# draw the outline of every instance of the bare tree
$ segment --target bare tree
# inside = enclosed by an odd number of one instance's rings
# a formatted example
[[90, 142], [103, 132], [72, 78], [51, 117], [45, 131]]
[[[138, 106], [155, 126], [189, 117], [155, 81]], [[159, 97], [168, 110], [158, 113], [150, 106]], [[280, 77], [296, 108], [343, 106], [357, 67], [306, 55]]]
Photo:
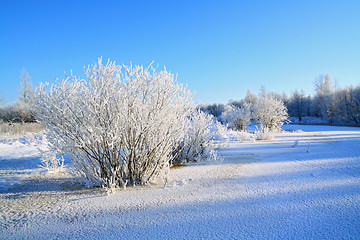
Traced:
[[1, 110], [4, 106], [4, 101], [0, 90], [0, 108]]
[[292, 116], [297, 117], [301, 122], [302, 118], [302, 117], [306, 116], [306, 99], [304, 91], [302, 89], [301, 91], [295, 90], [291, 95], [290, 101], [287, 105], [288, 111], [291, 117]]

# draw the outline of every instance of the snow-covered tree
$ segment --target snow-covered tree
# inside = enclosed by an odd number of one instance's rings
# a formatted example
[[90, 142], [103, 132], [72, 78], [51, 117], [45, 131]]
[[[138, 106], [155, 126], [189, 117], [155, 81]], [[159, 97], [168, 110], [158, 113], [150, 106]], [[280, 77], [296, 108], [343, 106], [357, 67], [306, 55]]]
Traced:
[[240, 108], [245, 104], [243, 103], [248, 104], [246, 101], [245, 103], [244, 100], [235, 100], [231, 99], [229, 100], [227, 105], [229, 105], [235, 108]]
[[230, 128], [241, 131], [247, 131], [247, 129], [251, 122], [251, 109], [252, 105], [248, 103], [244, 103], [241, 107], [234, 107], [230, 105], [226, 105], [226, 110], [221, 117], [223, 122], [228, 124]]
[[31, 120], [32, 117], [31, 112], [32, 109], [31, 100], [33, 97], [33, 88], [31, 83], [31, 79], [24, 67], [23, 69], [20, 78], [20, 86], [18, 90], [18, 101], [17, 101], [19, 113], [20, 113], [21, 120], [24, 121]]
[[256, 101], [258, 100], [258, 97], [249, 89], [248, 89], [245, 97], [244, 100], [245, 103], [253, 104], [257, 102]]
[[145, 184], [157, 177], [166, 176], [169, 169], [169, 164], [173, 157], [173, 151], [184, 138], [188, 122], [187, 118], [193, 109], [191, 103], [192, 93], [188, 91], [174, 79], [174, 75], [165, 70], [158, 72], [151, 67], [117, 65], [113, 62], [109, 62], [104, 66], [100, 58], [98, 64], [90, 65], [85, 72], [86, 79], [80, 79], [72, 75], [61, 81], [57, 80], [54, 85], [42, 84], [36, 89], [33, 103], [36, 116], [48, 129], [49, 135], [49, 141], [52, 145], [52, 151], [60, 153], [66, 158], [70, 158], [73, 165], [91, 186], [98, 186], [113, 187]]
[[225, 110], [225, 106], [222, 104], [202, 104], [204, 105], [199, 105], [198, 108], [202, 111], [212, 115], [218, 119]]
[[264, 132], [265, 131], [270, 131], [272, 132], [278, 130], [283, 124], [287, 120], [288, 116], [287, 110], [285, 106], [282, 101], [275, 99], [270, 96], [266, 96], [258, 99], [258, 101], [254, 104], [253, 109], [253, 119], [257, 120], [260, 126], [260, 131]]
[[1, 121], [5, 120], [5, 110], [3, 104], [3, 99], [0, 91], [0, 124], [1, 122]]
[[283, 92], [280, 97], [280, 99], [285, 105], [289, 103], [290, 100], [286, 92]]
[[331, 102], [330, 95], [334, 92], [334, 88], [332, 83], [328, 74], [324, 75], [326, 76], [321, 76], [314, 82], [316, 95], [315, 94], [314, 105], [314, 109], [316, 113], [317, 116], [322, 118], [325, 119], [329, 119], [328, 113], [331, 113], [332, 110], [330, 108]]
[[347, 119], [357, 124], [360, 124], [360, 85], [356, 87], [351, 86], [344, 89], [344, 106], [343, 110], [346, 111]]

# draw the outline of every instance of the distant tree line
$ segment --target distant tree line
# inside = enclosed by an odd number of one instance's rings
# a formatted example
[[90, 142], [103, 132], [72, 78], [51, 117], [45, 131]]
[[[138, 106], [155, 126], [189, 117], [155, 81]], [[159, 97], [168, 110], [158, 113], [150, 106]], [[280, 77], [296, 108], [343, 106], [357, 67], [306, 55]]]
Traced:
[[29, 75], [25, 69], [23, 69], [20, 78], [20, 85], [18, 89], [18, 98], [16, 104], [11, 104], [5, 107], [2, 99], [0, 95], [0, 121], [7, 122], [31, 122], [36, 121], [32, 113], [32, 106], [31, 101], [33, 97], [34, 91], [31, 83], [31, 79]]
[[360, 125], [360, 85], [354, 86], [350, 85], [343, 88], [338, 88], [330, 79], [329, 75], [321, 75], [314, 83], [314, 96], [306, 95], [303, 90], [294, 90], [289, 96], [285, 93], [281, 94], [274, 92], [270, 92], [266, 91], [265, 87], [262, 87], [258, 95], [255, 94], [249, 89], [244, 99], [238, 100], [230, 100], [227, 105], [221, 104], [199, 105], [200, 109], [216, 117], [221, 121], [221, 116], [225, 113], [228, 106], [239, 108], [243, 108], [249, 104], [255, 104], [258, 100], [260, 98], [267, 96], [283, 102], [287, 109], [289, 117], [297, 121], [302, 122], [306, 116], [320, 119], [324, 122], [328, 122], [330, 124], [338, 123], [339, 124], [345, 124]]
[[[280, 94], [276, 92], [266, 91], [265, 87], [261, 87], [259, 95], [255, 94], [249, 89], [244, 99], [238, 100], [231, 100], [226, 104], [213, 104], [199, 105], [200, 109], [214, 116], [219, 120], [224, 120], [221, 116], [225, 114], [229, 110], [229, 106], [234, 108], [247, 109], [251, 105], [255, 104], [260, 98], [266, 96], [283, 102], [287, 109], [289, 117], [297, 121], [302, 122], [307, 117], [311, 117], [320, 119], [331, 124], [336, 123], [340, 123], [360, 125], [360, 85], [355, 86], [351, 85], [343, 88], [338, 88], [330, 79], [329, 74], [319, 76], [319, 77], [314, 83], [314, 95], [306, 95], [303, 90], [294, 90], [288, 95], [285, 93]], [[29, 74], [23, 68], [20, 78], [20, 85], [18, 91], [18, 98], [15, 104], [4, 106], [0, 93], [0, 121], [9, 122], [30, 122], [36, 120], [31, 112], [32, 108], [31, 102], [34, 92]]]

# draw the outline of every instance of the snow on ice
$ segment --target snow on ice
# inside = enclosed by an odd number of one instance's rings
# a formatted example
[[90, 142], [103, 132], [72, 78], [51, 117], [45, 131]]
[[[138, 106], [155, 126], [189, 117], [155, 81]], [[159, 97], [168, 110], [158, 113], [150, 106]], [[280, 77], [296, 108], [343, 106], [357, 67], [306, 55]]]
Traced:
[[219, 151], [223, 161], [204, 162], [173, 169], [167, 186], [135, 187], [109, 193], [101, 189], [83, 189], [81, 185], [74, 183], [72, 177], [65, 174], [44, 174], [38, 164], [40, 164], [39, 154], [36, 148], [39, 143], [16, 140], [3, 140], [0, 144], [0, 239], [67, 239], [71, 238], [88, 239], [281, 239], [360, 239], [360, 130], [356, 128], [342, 127], [286, 125], [282, 127], [288, 132], [276, 134], [274, 140], [242, 143], [233, 141]]

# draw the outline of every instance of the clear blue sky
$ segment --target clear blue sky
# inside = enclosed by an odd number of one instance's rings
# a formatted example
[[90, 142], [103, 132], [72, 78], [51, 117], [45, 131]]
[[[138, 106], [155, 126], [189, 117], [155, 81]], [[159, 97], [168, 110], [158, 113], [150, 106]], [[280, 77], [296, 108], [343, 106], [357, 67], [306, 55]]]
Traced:
[[307, 94], [313, 93], [313, 81], [321, 74], [328, 73], [332, 79], [337, 79], [338, 85], [342, 87], [352, 84], [356, 85], [360, 83], [360, 1], [225, 1], [186, 1], [182, 0], [160, 1], [62, 1], [55, 0], [35, 1], [0, 0], [0, 90], [5, 103], [13, 103], [16, 99], [21, 71], [24, 66], [31, 77], [34, 86], [41, 82], [53, 82], [55, 78], [64, 78], [64, 71], [80, 75], [84, 66], [95, 62], [98, 57], [114, 60], [118, 63], [148, 65], [153, 59], [160, 69], [164, 66], [173, 73], [178, 73], [178, 80], [197, 92], [193, 100], [198, 103], [227, 103], [229, 99], [242, 99], [248, 88], [257, 93], [263, 84], [268, 90], [289, 93], [294, 89], [304, 89]]

